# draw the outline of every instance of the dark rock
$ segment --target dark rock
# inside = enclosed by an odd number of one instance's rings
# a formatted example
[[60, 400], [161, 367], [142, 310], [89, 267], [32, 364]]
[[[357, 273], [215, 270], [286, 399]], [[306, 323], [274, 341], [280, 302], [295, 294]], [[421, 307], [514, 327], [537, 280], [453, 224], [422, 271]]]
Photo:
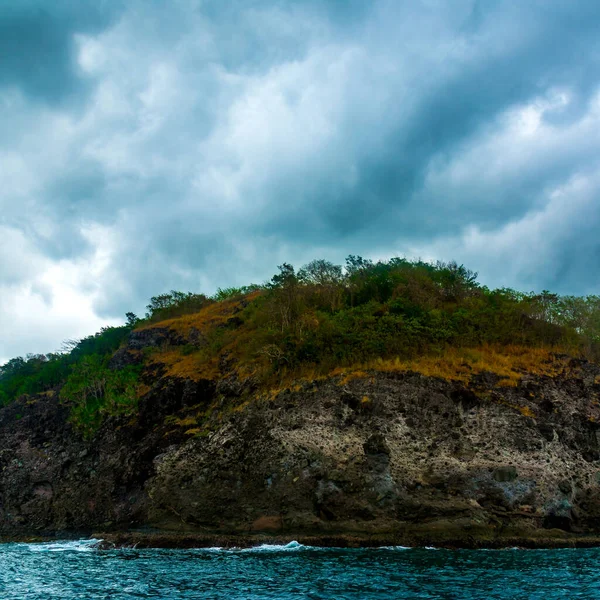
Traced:
[[480, 398], [470, 389], [461, 386], [456, 388], [451, 392], [451, 396], [453, 400], [461, 405], [464, 411], [468, 411], [480, 406], [481, 402]]
[[219, 379], [216, 385], [216, 393], [233, 398], [241, 397], [244, 393], [250, 393], [257, 388], [255, 380], [251, 378], [241, 379], [236, 375], [229, 375]]
[[374, 455], [383, 454], [389, 456], [390, 450], [387, 444], [384, 436], [380, 433], [373, 433], [367, 440], [363, 445], [363, 449], [366, 455]]
[[550, 424], [546, 422], [540, 422], [538, 425], [538, 429], [544, 438], [548, 441], [552, 441], [554, 438], [554, 427]]
[[511, 482], [515, 480], [518, 476], [517, 469], [513, 466], [504, 466], [498, 468], [494, 470], [493, 477], [495, 481], [502, 482]]
[[570, 495], [572, 492], [572, 485], [570, 481], [565, 479], [559, 482], [558, 487], [561, 492], [566, 495]]
[[166, 345], [184, 345], [187, 341], [171, 329], [164, 327], [152, 327], [147, 329], [135, 330], [130, 333], [127, 343], [127, 348], [133, 350], [143, 350], [144, 348], [159, 347]]
[[190, 344], [197, 348], [202, 348], [208, 346], [208, 341], [205, 335], [199, 330], [195, 327], [191, 327], [188, 336], [188, 340]]
[[546, 515], [543, 520], [542, 526], [547, 529], [561, 529], [569, 532], [572, 529], [574, 518], [572, 511], [572, 506], [567, 500], [563, 500], [549, 507]]
[[353, 410], [357, 410], [360, 406], [360, 399], [357, 395], [347, 391], [344, 391], [340, 398], [341, 402]]
[[112, 370], [117, 370], [122, 369], [128, 366], [141, 364], [144, 355], [138, 352], [133, 352], [127, 348], [122, 348], [117, 350], [110, 360], [108, 366]]
[[479, 388], [492, 388], [500, 382], [502, 378], [495, 373], [488, 371], [482, 371], [482, 372], [475, 374], [471, 377], [471, 386]]

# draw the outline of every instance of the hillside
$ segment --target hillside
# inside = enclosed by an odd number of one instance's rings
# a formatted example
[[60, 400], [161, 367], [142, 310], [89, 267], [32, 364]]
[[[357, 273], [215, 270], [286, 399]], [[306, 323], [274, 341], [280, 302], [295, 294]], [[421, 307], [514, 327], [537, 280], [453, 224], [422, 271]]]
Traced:
[[69, 352], [15, 359], [0, 368], [0, 436], [0, 533], [17, 536], [99, 530], [123, 532], [132, 528], [199, 535], [213, 534], [352, 535], [418, 542], [493, 545], [511, 537], [540, 543], [600, 533], [598, 421], [600, 417], [600, 300], [594, 296], [585, 298], [491, 290], [477, 283], [476, 275], [460, 265], [395, 259], [375, 263], [350, 255], [344, 268], [317, 260], [297, 271], [285, 263], [267, 284], [218, 291], [212, 299], [200, 294], [173, 292], [152, 298], [143, 320], [128, 312], [128, 324], [70, 344]]

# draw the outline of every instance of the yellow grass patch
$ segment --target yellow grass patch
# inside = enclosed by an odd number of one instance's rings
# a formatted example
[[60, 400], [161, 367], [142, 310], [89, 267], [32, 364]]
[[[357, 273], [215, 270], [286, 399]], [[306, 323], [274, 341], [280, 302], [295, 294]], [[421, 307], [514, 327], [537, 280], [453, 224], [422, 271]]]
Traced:
[[526, 406], [522, 406], [518, 407], [518, 409], [521, 413], [524, 416], [533, 418], [534, 416], [535, 418], [535, 413], [532, 411], [530, 407]]
[[214, 379], [219, 375], [218, 362], [218, 358], [214, 357], [207, 359], [201, 355], [196, 354], [184, 355], [177, 349], [159, 351], [152, 355], [151, 360], [153, 363], [163, 365], [166, 369], [165, 375], [197, 381], [204, 379]]
[[[209, 304], [196, 313], [189, 314], [176, 317], [159, 322], [146, 324], [138, 329], [142, 330], [156, 328], [168, 328], [185, 336], [189, 334], [193, 327], [200, 331], [225, 322], [234, 315], [241, 306], [242, 299], [237, 298]], [[253, 300], [260, 295], [260, 291], [249, 293], [243, 300], [248, 302]]]
[[137, 397], [140, 398], [144, 396], [151, 391], [151, 387], [146, 384], [142, 383], [141, 383], [137, 385], [136, 391]]
[[404, 372], [413, 371], [426, 376], [469, 384], [473, 376], [485, 372], [491, 372], [500, 377], [499, 387], [516, 387], [524, 375], [544, 375], [553, 377], [565, 372], [568, 368], [569, 358], [557, 358], [557, 355], [567, 355], [565, 349], [552, 347], [536, 348], [516, 345], [502, 346], [485, 345], [477, 348], [448, 348], [441, 354], [425, 355], [411, 359], [392, 358], [388, 359], [377, 358], [368, 362], [345, 367], [339, 367], [323, 375], [317, 375], [314, 368], [281, 373], [277, 382], [272, 382], [266, 390], [266, 399], [273, 400], [282, 392], [288, 390], [297, 391], [302, 388], [301, 384], [312, 383], [319, 380], [338, 378], [337, 384], [341, 386], [357, 379], [374, 378], [375, 372]]
[[369, 374], [366, 372], [361, 370], [349, 371], [346, 369], [341, 369], [341, 368], [333, 371], [330, 376], [334, 377], [340, 375], [343, 377], [339, 380], [339, 385], [345, 385], [351, 381], [357, 379], [363, 379], [369, 377]]
[[250, 404], [249, 400], [235, 406], [230, 410], [233, 412], [241, 412]]
[[396, 372], [414, 371], [426, 376], [469, 383], [474, 374], [492, 372], [501, 377], [500, 386], [516, 386], [524, 374], [556, 376], [567, 368], [567, 360], [556, 359], [557, 348], [533, 348], [514, 345], [508, 346], [488, 346], [473, 348], [449, 348], [440, 355], [426, 355], [407, 360], [398, 358], [386, 359], [379, 358], [346, 370], [342, 382], [346, 383], [352, 379], [366, 377], [365, 371]]
[[203, 430], [200, 428], [191, 428], [185, 431], [186, 436], [187, 435], [196, 435], [200, 434]]
[[189, 416], [184, 418], [178, 419], [174, 422], [179, 426], [182, 427], [188, 427], [193, 425], [197, 425], [197, 418], [192, 416]]
[[474, 374], [485, 372], [492, 372], [502, 378], [500, 385], [505, 386], [516, 386], [524, 373], [551, 376], [559, 374], [565, 367], [564, 361], [559, 361], [554, 358], [551, 350], [542, 348], [530, 348], [515, 346], [496, 348], [488, 346], [477, 348], [450, 348], [441, 356], [425, 356], [403, 362], [397, 359], [390, 361], [376, 361], [372, 368], [383, 371], [412, 370], [427, 376], [437, 377], [450, 380], [456, 380], [468, 383]]

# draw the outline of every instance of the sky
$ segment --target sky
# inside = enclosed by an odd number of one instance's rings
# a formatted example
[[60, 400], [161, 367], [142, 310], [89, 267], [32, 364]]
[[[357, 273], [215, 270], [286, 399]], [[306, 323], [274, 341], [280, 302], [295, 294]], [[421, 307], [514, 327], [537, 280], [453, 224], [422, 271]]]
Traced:
[[476, 271], [485, 285], [568, 294], [600, 294], [600, 1], [588, 0], [0, 0], [0, 364], [14, 356], [58, 350], [63, 340], [89, 335], [104, 325], [122, 323], [127, 310], [142, 314], [149, 297], [173, 289], [211, 294], [218, 288], [266, 281], [283, 261], [299, 266], [316, 257], [342, 264], [348, 253], [376, 259], [400, 256], [457, 261]]

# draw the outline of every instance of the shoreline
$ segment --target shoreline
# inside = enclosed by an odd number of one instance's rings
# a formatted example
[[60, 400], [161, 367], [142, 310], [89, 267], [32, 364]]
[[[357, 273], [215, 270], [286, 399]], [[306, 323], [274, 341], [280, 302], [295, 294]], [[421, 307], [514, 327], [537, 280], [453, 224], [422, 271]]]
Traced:
[[272, 534], [260, 533], [249, 534], [241, 533], [207, 533], [162, 531], [148, 532], [134, 531], [112, 532], [59, 532], [25, 536], [17, 534], [0, 538], [0, 543], [43, 543], [89, 539], [98, 539], [97, 549], [104, 550], [134, 548], [139, 549], [200, 549], [204, 548], [245, 549], [267, 545], [277, 545], [284, 546], [293, 542], [309, 547], [349, 549], [354, 548], [379, 548], [386, 547], [458, 549], [505, 549], [509, 548], [532, 549], [587, 548], [600, 547], [600, 534], [572, 534], [559, 530], [546, 530], [538, 535], [519, 535], [516, 531], [489, 536], [490, 531], [471, 534], [437, 535], [431, 532], [409, 532], [380, 534], [340, 533], [323, 534], [291, 533]]
[[259, 535], [181, 534], [157, 533], [153, 534], [127, 533], [95, 533], [92, 537], [102, 540], [98, 545], [99, 549], [138, 548], [188, 549], [199, 548], [245, 549], [267, 545], [286, 545], [295, 541], [302, 546], [335, 549], [398, 547], [410, 548], [469, 549], [504, 549], [511, 548], [534, 549], [585, 548], [600, 547], [600, 535], [561, 536], [557, 535], [523, 537], [517, 536], [501, 536], [494, 538], [447, 538], [386, 535], [376, 535], [366, 536], [341, 534], [335, 535], [309, 535], [303, 534]]

